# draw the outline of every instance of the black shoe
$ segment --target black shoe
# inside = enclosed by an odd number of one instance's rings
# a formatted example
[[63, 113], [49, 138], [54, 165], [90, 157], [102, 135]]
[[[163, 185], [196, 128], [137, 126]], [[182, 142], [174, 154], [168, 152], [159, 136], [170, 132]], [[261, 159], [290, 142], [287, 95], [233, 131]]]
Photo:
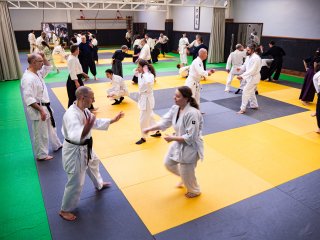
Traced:
[[124, 97], [120, 97], [119, 102], [120, 104], [124, 99]]
[[259, 92], [257, 91], [255, 91], [255, 95], [259, 95]]
[[135, 143], [138, 145], [139, 145], [146, 142], [147, 141], [143, 138], [140, 139], [140, 140]]
[[158, 130], [157, 132], [149, 136], [156, 137], [161, 137], [161, 134]]
[[121, 103], [120, 101], [116, 100], [115, 101], [115, 102], [110, 105], [117, 105]]
[[242, 91], [243, 90], [239, 89], [235, 92], [235, 94], [239, 94], [241, 90]]

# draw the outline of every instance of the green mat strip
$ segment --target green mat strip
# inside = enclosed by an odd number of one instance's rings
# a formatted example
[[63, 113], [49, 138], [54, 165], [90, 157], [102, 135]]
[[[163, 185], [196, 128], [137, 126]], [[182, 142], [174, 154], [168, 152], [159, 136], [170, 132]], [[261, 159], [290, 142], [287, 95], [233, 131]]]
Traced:
[[1, 173], [0, 190], [1, 194], [0, 203], [0, 239], [16, 240], [27, 239], [51, 239], [51, 235], [48, 222], [43, 200], [38, 176], [33, 154], [31, 142], [20, 93], [20, 81], [10, 81], [6, 82], [0, 82], [0, 132], [1, 138], [0, 143], [2, 147], [0, 149], [0, 165]]

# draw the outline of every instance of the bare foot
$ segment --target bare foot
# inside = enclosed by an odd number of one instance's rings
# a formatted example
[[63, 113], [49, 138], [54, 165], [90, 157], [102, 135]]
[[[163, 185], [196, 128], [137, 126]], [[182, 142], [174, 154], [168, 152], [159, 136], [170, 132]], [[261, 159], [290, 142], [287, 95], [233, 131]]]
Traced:
[[102, 188], [97, 190], [100, 191], [101, 191], [107, 188], [110, 188], [112, 184], [111, 182], [103, 182]]
[[182, 181], [180, 182], [175, 186], [178, 188], [183, 188], [184, 186], [183, 182]]
[[76, 220], [77, 217], [72, 213], [70, 212], [62, 211], [62, 209], [59, 213], [60, 217], [67, 221], [72, 221]]
[[305, 101], [301, 101], [304, 106], [307, 106], [308, 104], [309, 103]]
[[244, 114], [246, 112], [243, 110], [241, 110], [236, 113], [238, 114]]
[[316, 111], [315, 113], [311, 113], [310, 115], [311, 117], [315, 117], [316, 115]]
[[320, 134], [320, 130], [319, 128], [316, 132], [316, 133]]
[[188, 198], [194, 198], [200, 196], [201, 193], [196, 193], [198, 194], [194, 193], [188, 192], [184, 195]]
[[37, 161], [46, 161], [54, 159], [52, 158], [54, 157], [49, 155], [46, 157], [41, 159], [37, 158]]

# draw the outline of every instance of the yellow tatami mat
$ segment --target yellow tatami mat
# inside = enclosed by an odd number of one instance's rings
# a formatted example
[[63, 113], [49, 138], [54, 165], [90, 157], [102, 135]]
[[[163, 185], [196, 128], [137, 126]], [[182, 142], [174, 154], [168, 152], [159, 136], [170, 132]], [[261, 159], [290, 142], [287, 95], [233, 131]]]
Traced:
[[[184, 197], [185, 189], [176, 189], [175, 184], [179, 182], [178, 178], [167, 171], [163, 165], [163, 160], [169, 146], [162, 138], [147, 138], [146, 144], [138, 145], [134, 143], [140, 138], [139, 115], [137, 103], [127, 97], [121, 105], [111, 106], [111, 102], [106, 98], [106, 89], [110, 87], [109, 83], [86, 84], [94, 90], [96, 101], [93, 106], [98, 107], [97, 117], [112, 117], [121, 110], [125, 112], [125, 117], [117, 123], [111, 125], [108, 131], [93, 131], [94, 149], [105, 167], [137, 213], [151, 233], [155, 234], [215, 211], [272, 188], [278, 185], [318, 169], [320, 165], [318, 150], [320, 146], [320, 136], [310, 137], [315, 126], [314, 118], [309, 117], [310, 112], [296, 114], [243, 127], [204, 136], [205, 148], [205, 158], [203, 162], [199, 162], [196, 170], [197, 177], [203, 193], [199, 198], [189, 199]], [[184, 84], [184, 80], [175, 75], [166, 77], [158, 77], [154, 89], [173, 88]], [[263, 82], [260, 90], [277, 100], [278, 92], [285, 91], [294, 95], [295, 90], [285, 86]], [[65, 108], [67, 104], [67, 95], [65, 87], [52, 89]], [[220, 82], [224, 76], [224, 72], [216, 72], [201, 84]], [[137, 92], [137, 85], [132, 85], [127, 81], [129, 92]], [[172, 133], [173, 129], [168, 129], [165, 133]]]

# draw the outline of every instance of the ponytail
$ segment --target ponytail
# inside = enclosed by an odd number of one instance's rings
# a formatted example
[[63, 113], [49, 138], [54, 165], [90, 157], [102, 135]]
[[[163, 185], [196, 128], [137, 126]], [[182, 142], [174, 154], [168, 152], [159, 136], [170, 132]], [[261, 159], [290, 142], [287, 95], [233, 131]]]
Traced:
[[199, 110], [199, 106], [195, 99], [194, 97], [193, 99], [192, 95], [189, 99], [190, 106], [191, 106]]
[[187, 98], [190, 105], [191, 106], [199, 110], [199, 105], [196, 101], [195, 98], [192, 97], [192, 92], [191, 88], [190, 88], [187, 86], [182, 86], [178, 88], [178, 90], [184, 98]]

